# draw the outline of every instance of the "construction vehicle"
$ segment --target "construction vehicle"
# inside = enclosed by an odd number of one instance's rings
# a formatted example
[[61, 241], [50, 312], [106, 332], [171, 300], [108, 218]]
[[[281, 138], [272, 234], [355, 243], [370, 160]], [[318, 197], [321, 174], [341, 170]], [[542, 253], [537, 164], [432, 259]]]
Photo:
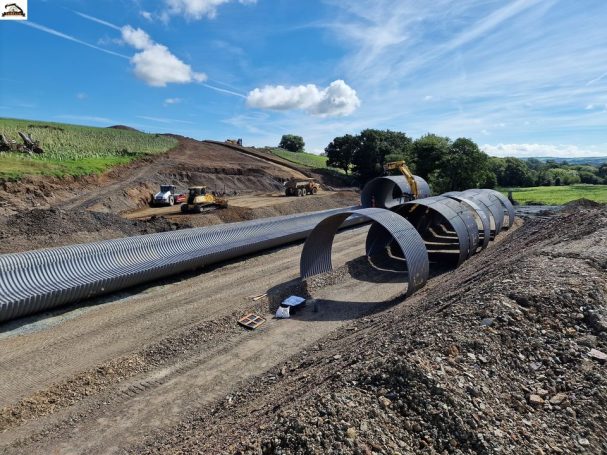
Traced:
[[181, 212], [186, 213], [200, 213], [228, 207], [228, 200], [215, 192], [208, 192], [206, 186], [195, 186], [189, 188], [187, 199], [185, 203], [181, 205]]
[[237, 139], [226, 139], [226, 143], [234, 145], [242, 146], [243, 143], [241, 138]]
[[420, 198], [418, 184], [413, 174], [409, 168], [404, 161], [394, 161], [392, 162], [388, 162], [383, 165], [384, 172], [388, 175], [392, 171], [399, 171], [405, 178], [411, 190], [411, 193], [404, 195], [411, 200]]
[[185, 202], [186, 198], [186, 194], [177, 194], [175, 185], [160, 185], [160, 191], [153, 196], [151, 203], [155, 206], [165, 205], [172, 206], [176, 204]]
[[319, 186], [313, 178], [305, 179], [291, 178], [285, 182], [285, 196], [298, 196], [313, 195], [318, 192]]

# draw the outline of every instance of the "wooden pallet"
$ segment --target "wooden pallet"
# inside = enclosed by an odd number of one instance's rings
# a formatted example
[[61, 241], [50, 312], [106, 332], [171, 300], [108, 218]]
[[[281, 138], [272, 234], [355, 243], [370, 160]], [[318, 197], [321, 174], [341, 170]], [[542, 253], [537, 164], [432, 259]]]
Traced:
[[262, 325], [262, 324], [266, 322], [266, 319], [262, 317], [252, 313], [251, 313], [244, 316], [238, 320], [239, 324], [249, 329], [255, 329]]

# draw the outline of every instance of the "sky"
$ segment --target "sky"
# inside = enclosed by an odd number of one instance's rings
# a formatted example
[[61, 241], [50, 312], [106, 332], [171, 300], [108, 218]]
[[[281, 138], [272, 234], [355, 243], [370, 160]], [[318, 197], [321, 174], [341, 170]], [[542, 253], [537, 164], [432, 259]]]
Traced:
[[432, 0], [140, 0], [29, 0], [27, 21], [0, 21], [0, 116], [100, 126], [124, 124], [149, 132], [170, 132], [201, 139], [242, 138], [245, 145], [277, 145], [282, 134], [296, 134], [304, 137], [307, 151], [319, 154], [335, 136], [357, 133], [366, 128], [401, 130], [415, 139], [427, 133], [471, 138], [492, 156], [607, 156], [607, 2], [603, 0]]

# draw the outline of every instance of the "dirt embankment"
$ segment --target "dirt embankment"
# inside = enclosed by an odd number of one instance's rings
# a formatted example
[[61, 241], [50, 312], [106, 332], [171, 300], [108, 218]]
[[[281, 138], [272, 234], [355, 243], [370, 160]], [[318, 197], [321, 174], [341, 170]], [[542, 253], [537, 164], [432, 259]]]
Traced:
[[78, 209], [35, 209], [0, 218], [0, 254], [81, 243], [195, 227], [202, 227], [218, 224], [251, 220], [261, 218], [336, 208], [358, 204], [358, 197], [357, 193], [341, 192], [321, 197], [289, 198], [290, 202], [255, 208], [235, 207], [203, 214], [180, 214], [178, 208], [176, 214], [169, 216], [153, 216], [147, 219], [126, 219], [119, 215]]
[[452, 272], [444, 274], [405, 304], [371, 318], [359, 319], [318, 342], [312, 350], [308, 347], [285, 363], [254, 379], [211, 409], [202, 409], [177, 426], [150, 436], [147, 442], [132, 449], [133, 453], [449, 453], [607, 453], [607, 209], [586, 209], [577, 207], [552, 218], [531, 220], [500, 242]]
[[0, 217], [35, 208], [91, 209], [96, 211], [115, 213], [138, 208], [148, 203], [151, 195], [157, 191], [160, 184], [176, 184], [181, 190], [193, 185], [206, 185], [212, 190], [232, 192], [264, 192], [282, 190], [282, 182], [292, 176], [302, 177], [298, 171], [250, 156], [224, 146], [178, 137], [179, 145], [165, 154], [149, 157], [115, 169], [103, 175], [74, 178], [30, 177], [17, 182], [0, 182]]

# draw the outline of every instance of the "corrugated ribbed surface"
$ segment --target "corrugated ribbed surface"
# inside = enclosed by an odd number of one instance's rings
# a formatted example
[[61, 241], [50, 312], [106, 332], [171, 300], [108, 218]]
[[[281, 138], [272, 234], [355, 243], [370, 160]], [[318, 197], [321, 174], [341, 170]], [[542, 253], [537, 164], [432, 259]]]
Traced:
[[314, 275], [331, 271], [332, 267], [331, 255], [333, 240], [338, 229], [349, 216], [357, 216], [374, 222], [368, 234], [367, 245], [372, 231], [378, 231], [372, 227], [380, 226], [384, 231], [388, 232], [400, 248], [407, 263], [408, 283], [406, 295], [410, 295], [426, 283], [429, 271], [429, 265], [427, 252], [421, 237], [412, 225], [406, 220], [392, 212], [383, 209], [371, 208], [366, 208], [350, 212], [332, 215], [320, 222], [309, 235], [304, 245], [301, 257], [300, 270], [303, 279]]
[[[278, 217], [252, 221], [139, 236], [14, 254], [0, 255], [0, 322], [46, 310], [77, 301], [205, 266], [305, 238], [318, 222], [329, 215], [352, 209], [355, 207], [306, 214]], [[361, 221], [354, 218], [347, 222], [351, 225]]]
[[[411, 188], [405, 177], [401, 175], [391, 176], [378, 177], [373, 179], [367, 183], [361, 192], [361, 205], [365, 208], [390, 208], [405, 203], [410, 199], [404, 195], [411, 195]], [[418, 186], [418, 190], [421, 199], [430, 196], [430, 188], [427, 182], [422, 178], [418, 176], [414, 176]]]
[[491, 232], [491, 225], [490, 220], [491, 214], [487, 207], [457, 194], [455, 193], [446, 193], [442, 195], [451, 198], [467, 206], [472, 213], [478, 218], [477, 226], [479, 233], [479, 242], [478, 246], [482, 249], [486, 248], [490, 242]]

